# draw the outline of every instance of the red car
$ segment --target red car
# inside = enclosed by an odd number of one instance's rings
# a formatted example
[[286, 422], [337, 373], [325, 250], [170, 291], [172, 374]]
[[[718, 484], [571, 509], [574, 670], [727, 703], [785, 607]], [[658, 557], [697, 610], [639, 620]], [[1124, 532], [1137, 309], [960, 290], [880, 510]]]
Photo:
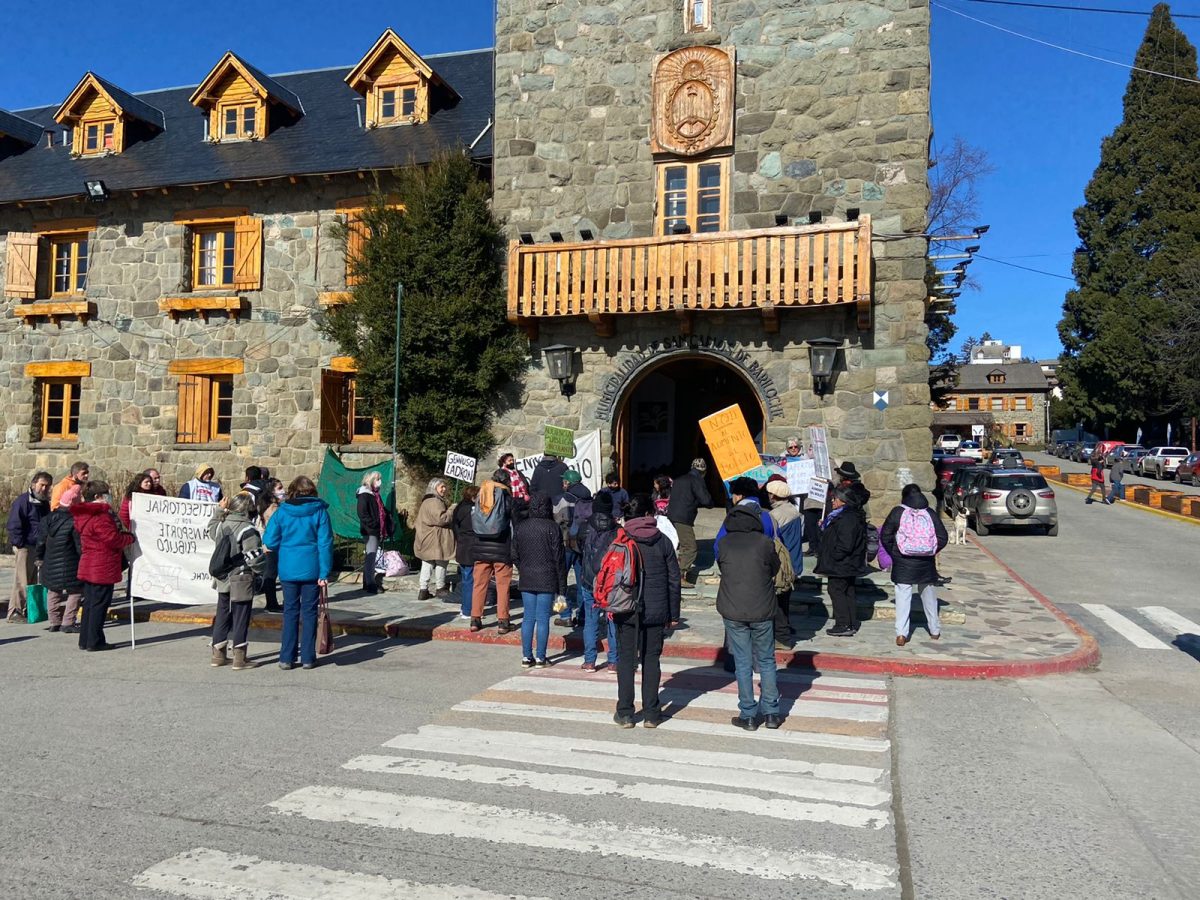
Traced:
[[944, 500], [947, 488], [956, 471], [964, 467], [978, 465], [979, 461], [969, 457], [947, 456], [935, 460], [934, 465], [936, 477], [936, 482], [934, 488], [934, 493], [937, 503], [937, 508], [939, 512], [944, 508]]

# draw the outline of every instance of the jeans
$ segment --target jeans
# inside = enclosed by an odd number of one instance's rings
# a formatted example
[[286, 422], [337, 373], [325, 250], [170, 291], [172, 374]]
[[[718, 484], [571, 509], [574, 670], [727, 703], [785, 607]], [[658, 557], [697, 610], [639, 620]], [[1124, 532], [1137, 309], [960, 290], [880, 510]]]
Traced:
[[460, 564], [459, 568], [460, 576], [460, 611], [462, 616], [471, 616], [472, 602], [474, 579], [474, 564], [464, 565]]
[[635, 672], [640, 661], [642, 669], [641, 691], [643, 720], [657, 722], [662, 716], [659, 695], [661, 676], [660, 660], [664, 639], [664, 625], [638, 625], [636, 615], [629, 615], [616, 623], [619, 657], [617, 666], [618, 680], [618, 698], [616, 712], [618, 716], [632, 718], [634, 714], [634, 692]]
[[592, 587], [582, 582], [578, 588], [584, 619], [583, 634], [585, 663], [595, 664], [598, 655], [597, 646], [598, 633], [602, 618], [606, 626], [607, 648], [608, 663], [610, 667], [615, 667], [619, 658], [616, 637], [617, 630], [615, 622], [608, 617], [607, 613], [594, 607], [594, 599]]
[[108, 610], [113, 597], [114, 586], [110, 584], [95, 584], [84, 582], [83, 589], [84, 600], [82, 621], [79, 633], [79, 646], [86, 650], [97, 648], [105, 645], [104, 626]]
[[[554, 594], [550, 593], [534, 593], [522, 591], [523, 610], [521, 632], [523, 658], [542, 660], [546, 659], [548, 637]], [[537, 632], [537, 643], [536, 654], [532, 651], [535, 628]]]
[[[743, 718], [752, 720], [758, 716], [778, 715], [780, 695], [777, 684], [776, 663], [774, 652], [774, 627], [772, 621], [746, 623], [724, 619], [727, 643], [734, 660], [739, 702], [739, 715]], [[755, 701], [753, 674], [756, 664], [760, 672], [761, 700]]]
[[378, 589], [378, 579], [376, 573], [376, 564], [380, 540], [379, 536], [368, 536], [365, 540], [365, 548], [363, 570], [363, 589], [368, 593], [376, 593]]
[[419, 587], [423, 590], [428, 589], [432, 578], [435, 590], [441, 590], [445, 588], [446, 582], [446, 570], [448, 563], [444, 560], [436, 561], [422, 561], [419, 579]]
[[248, 644], [248, 630], [251, 618], [252, 602], [231, 603], [229, 593], [219, 593], [213, 628], [212, 645], [213, 649], [224, 649], [227, 645], [233, 648], [244, 647]]
[[938, 613], [938, 603], [935, 584], [923, 584], [917, 585], [896, 583], [895, 588], [896, 635], [907, 638], [910, 630], [910, 612], [914, 586], [918, 589], [925, 615], [929, 633], [934, 636], [938, 635], [941, 631]]
[[1122, 481], [1111, 481], [1110, 491], [1108, 498], [1110, 502], [1117, 499], [1122, 500], [1126, 500], [1125, 491], [1125, 487]]
[[280, 663], [296, 663], [297, 639], [299, 632], [300, 658], [301, 664], [316, 664], [316, 635], [318, 606], [320, 593], [318, 583], [314, 582], [282, 581], [283, 603], [283, 618], [280, 657]]
[[[580, 578], [581, 558], [578, 551], [567, 548], [564, 551], [564, 571], [568, 574], [574, 571], [576, 576], [576, 584], [578, 585]], [[567, 598], [567, 607], [562, 616], [573, 619], [579, 604], [578, 591], [573, 598], [568, 591]], [[568, 579], [564, 575], [563, 584]]]
[[857, 617], [856, 592], [856, 579], [852, 577], [827, 576], [827, 586], [836, 626], [857, 629], [859, 625]]
[[509, 604], [513, 567], [510, 563], [485, 562], [476, 562], [474, 568], [472, 606], [471, 615], [476, 618], [482, 617], [491, 583], [494, 577], [496, 585], [496, 614], [499, 621], [508, 621], [510, 616]]

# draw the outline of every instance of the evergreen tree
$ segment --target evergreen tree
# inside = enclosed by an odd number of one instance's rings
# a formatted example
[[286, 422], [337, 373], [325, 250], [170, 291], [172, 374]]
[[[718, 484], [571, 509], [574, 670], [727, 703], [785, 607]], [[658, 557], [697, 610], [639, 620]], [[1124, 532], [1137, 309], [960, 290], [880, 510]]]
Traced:
[[1098, 430], [1112, 428], [1125, 433], [1169, 407], [1163, 346], [1153, 338], [1172, 317], [1166, 298], [1173, 293], [1182, 265], [1200, 253], [1200, 155], [1200, 90], [1195, 49], [1176, 26], [1165, 3], [1155, 6], [1137, 56], [1124, 99], [1124, 120], [1101, 144], [1100, 162], [1085, 191], [1085, 204], [1075, 211], [1075, 219], [1080, 241], [1073, 266], [1077, 287], [1068, 293], [1059, 327], [1064, 353], [1060, 374], [1064, 393], [1063, 414], [1067, 419], [1084, 420]]
[[[357, 278], [350, 301], [330, 314], [322, 328], [356, 362], [359, 397], [380, 423], [383, 439], [392, 444], [396, 286], [403, 285], [397, 453], [423, 476], [441, 472], [447, 450], [480, 457], [494, 446], [491, 425], [505, 385], [520, 377], [528, 351], [523, 337], [507, 322], [501, 265], [503, 237], [489, 206], [489, 187], [465, 152], [445, 153], [426, 167], [410, 166], [398, 172], [396, 190], [385, 199], [378, 191], [361, 218], [365, 234], [360, 253], [348, 258], [348, 271]], [[347, 228], [337, 229], [349, 247]]]

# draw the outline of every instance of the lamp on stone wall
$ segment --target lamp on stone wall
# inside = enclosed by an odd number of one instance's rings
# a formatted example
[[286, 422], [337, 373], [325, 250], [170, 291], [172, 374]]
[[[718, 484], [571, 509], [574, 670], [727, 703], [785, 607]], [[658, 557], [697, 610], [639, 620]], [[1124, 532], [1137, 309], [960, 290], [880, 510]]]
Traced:
[[829, 392], [837, 353], [840, 346], [840, 341], [828, 338], [818, 338], [807, 341], [810, 358], [810, 368], [813, 381], [813, 390], [821, 398]]
[[563, 344], [556, 344], [544, 348], [543, 353], [549, 375], [559, 382], [561, 393], [565, 396], [571, 396], [575, 391], [576, 373], [574, 369], [574, 358], [576, 350], [574, 346]]
[[95, 203], [105, 202], [109, 197], [109, 192], [102, 180], [89, 180], [84, 182], [85, 186], [85, 191], [88, 199]]

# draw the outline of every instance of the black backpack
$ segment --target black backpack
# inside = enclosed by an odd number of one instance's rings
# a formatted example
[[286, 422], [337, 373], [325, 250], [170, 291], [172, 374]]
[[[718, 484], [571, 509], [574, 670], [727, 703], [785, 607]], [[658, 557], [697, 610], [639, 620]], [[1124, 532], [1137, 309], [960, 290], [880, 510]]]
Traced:
[[241, 542], [244, 536], [253, 529], [253, 525], [246, 525], [234, 535], [229, 528], [222, 529], [209, 562], [209, 575], [218, 580], [226, 580], [233, 571], [247, 562], [245, 556], [241, 551]]

